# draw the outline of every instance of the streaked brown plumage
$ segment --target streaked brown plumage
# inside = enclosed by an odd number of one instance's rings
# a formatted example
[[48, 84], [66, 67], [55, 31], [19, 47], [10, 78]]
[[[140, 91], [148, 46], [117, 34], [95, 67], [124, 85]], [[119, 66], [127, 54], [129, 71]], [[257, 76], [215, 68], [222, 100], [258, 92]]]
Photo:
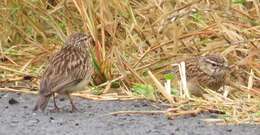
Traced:
[[91, 36], [87, 34], [81, 33], [76, 33], [69, 36], [65, 43], [65, 46], [51, 58], [47, 68], [43, 74], [40, 84], [39, 96], [37, 102], [35, 106], [34, 111], [44, 111], [48, 103], [49, 97], [53, 95], [55, 111], [60, 109], [57, 107], [54, 94], [56, 93], [60, 94], [64, 94], [68, 96], [72, 106], [72, 111], [77, 110], [72, 101], [70, 94], [71, 92], [81, 90], [89, 83], [91, 76], [93, 72], [92, 60], [90, 50], [91, 46], [94, 44]]
[[203, 92], [201, 87], [206, 87], [211, 89], [213, 90], [217, 90], [222, 86], [225, 84], [225, 79], [227, 72], [227, 62], [222, 56], [218, 55], [207, 55], [209, 56], [204, 56], [187, 59], [185, 62], [186, 66], [186, 70], [187, 82], [188, 88], [191, 94], [197, 96], [202, 96]]

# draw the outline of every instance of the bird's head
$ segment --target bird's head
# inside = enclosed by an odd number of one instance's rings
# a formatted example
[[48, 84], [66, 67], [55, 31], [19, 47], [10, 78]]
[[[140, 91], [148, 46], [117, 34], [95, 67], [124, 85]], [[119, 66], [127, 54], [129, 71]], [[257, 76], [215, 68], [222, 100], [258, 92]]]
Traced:
[[73, 33], [75, 34], [71, 34], [67, 39], [65, 42], [65, 46], [70, 46], [83, 48], [87, 48], [91, 47], [94, 43], [94, 41], [92, 37], [89, 33]]
[[223, 56], [214, 54], [215, 55], [210, 55], [204, 56], [199, 58], [199, 67], [202, 71], [211, 76], [220, 77], [226, 76], [225, 75], [228, 69], [228, 64], [226, 60]]

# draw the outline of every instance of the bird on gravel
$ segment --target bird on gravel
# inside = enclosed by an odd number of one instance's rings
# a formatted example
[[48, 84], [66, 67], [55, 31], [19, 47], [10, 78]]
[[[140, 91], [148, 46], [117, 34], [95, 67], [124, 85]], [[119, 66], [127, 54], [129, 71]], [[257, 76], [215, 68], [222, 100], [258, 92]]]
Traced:
[[74, 33], [69, 36], [65, 42], [65, 46], [51, 58], [47, 67], [41, 78], [40, 85], [39, 96], [36, 104], [33, 110], [35, 111], [39, 111], [43, 112], [45, 109], [51, 96], [53, 97], [54, 107], [55, 107], [53, 111], [60, 111], [56, 103], [55, 97], [55, 93], [56, 93], [68, 96], [72, 107], [71, 112], [78, 111], [74, 104], [70, 95], [73, 92], [83, 90], [90, 81], [94, 70], [92, 63], [91, 50], [92, 45], [94, 45], [94, 41], [90, 34], [86, 33]]

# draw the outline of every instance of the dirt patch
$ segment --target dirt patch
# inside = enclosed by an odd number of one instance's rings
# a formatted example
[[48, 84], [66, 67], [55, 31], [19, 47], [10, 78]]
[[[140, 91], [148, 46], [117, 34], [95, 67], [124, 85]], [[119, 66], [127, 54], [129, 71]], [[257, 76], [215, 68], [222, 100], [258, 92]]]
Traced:
[[215, 117], [215, 114], [203, 114], [196, 117], [181, 117], [174, 120], [168, 120], [163, 114], [149, 115], [109, 115], [110, 112], [133, 110], [159, 110], [158, 108], [151, 105], [152, 103], [144, 100], [126, 101], [99, 101], [87, 100], [79, 98], [74, 98], [76, 105], [81, 112], [73, 113], [69, 113], [70, 105], [68, 101], [61, 98], [58, 104], [65, 111], [57, 113], [50, 113], [50, 109], [53, 108], [51, 100], [45, 113], [33, 113], [32, 110], [36, 100], [36, 95], [28, 95], [16, 93], [0, 93], [0, 107], [1, 111], [0, 116], [0, 135], [10, 135], [8, 134], [17, 135], [48, 135], [46, 134], [53, 135], [63, 134], [84, 135], [82, 134], [95, 135], [115, 135], [122, 134], [127, 135], [138, 134], [161, 135], [214, 135], [222, 135], [226, 134], [237, 135], [256, 135], [260, 133], [260, 128], [256, 125], [217, 126], [217, 125], [205, 123], [201, 119], [209, 117]]

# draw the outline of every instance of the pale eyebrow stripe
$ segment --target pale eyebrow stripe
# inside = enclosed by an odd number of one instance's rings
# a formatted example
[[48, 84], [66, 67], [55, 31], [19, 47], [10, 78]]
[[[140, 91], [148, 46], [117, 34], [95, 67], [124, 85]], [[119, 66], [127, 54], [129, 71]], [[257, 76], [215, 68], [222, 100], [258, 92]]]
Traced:
[[221, 66], [223, 64], [220, 64], [212, 60], [208, 59], [206, 59], [207, 62], [216, 64], [217, 65]]
[[85, 36], [81, 38], [76, 41], [76, 43], [78, 43], [84, 40], [89, 39], [87, 38], [89, 37]]
[[89, 37], [86, 36], [83, 37], [78, 40], [79, 41], [85, 40]]

